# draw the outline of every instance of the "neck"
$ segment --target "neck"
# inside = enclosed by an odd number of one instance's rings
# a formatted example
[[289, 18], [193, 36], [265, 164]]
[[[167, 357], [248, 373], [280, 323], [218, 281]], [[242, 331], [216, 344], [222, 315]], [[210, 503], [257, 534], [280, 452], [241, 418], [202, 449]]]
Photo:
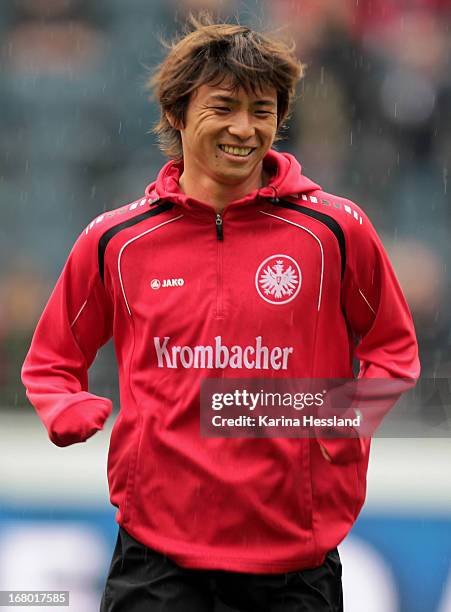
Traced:
[[181, 190], [188, 196], [210, 205], [217, 212], [222, 212], [229, 203], [243, 198], [250, 193], [260, 188], [266, 184], [267, 180], [266, 174], [261, 167], [253, 174], [241, 182], [234, 184], [221, 183], [205, 174], [199, 173], [193, 173], [185, 166], [182, 175], [180, 176], [179, 183]]

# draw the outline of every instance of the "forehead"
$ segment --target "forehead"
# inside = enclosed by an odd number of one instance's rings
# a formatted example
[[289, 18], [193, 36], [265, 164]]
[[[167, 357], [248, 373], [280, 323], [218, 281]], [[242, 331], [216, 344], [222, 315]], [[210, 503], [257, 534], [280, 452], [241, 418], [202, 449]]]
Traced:
[[198, 87], [194, 94], [193, 98], [197, 98], [196, 102], [204, 102], [210, 99], [229, 98], [244, 103], [265, 101], [276, 104], [277, 100], [277, 90], [273, 87], [266, 87], [258, 88], [255, 92], [247, 91], [243, 87], [233, 88], [225, 83], [218, 84], [203, 84]]

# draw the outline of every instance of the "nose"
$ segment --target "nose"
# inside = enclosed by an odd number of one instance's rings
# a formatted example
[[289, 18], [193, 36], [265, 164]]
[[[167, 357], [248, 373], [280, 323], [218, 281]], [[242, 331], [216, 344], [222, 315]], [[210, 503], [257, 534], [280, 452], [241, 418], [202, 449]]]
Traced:
[[255, 128], [253, 124], [252, 117], [246, 112], [234, 113], [233, 120], [228, 127], [228, 131], [230, 135], [240, 139], [240, 140], [245, 141], [255, 135]]

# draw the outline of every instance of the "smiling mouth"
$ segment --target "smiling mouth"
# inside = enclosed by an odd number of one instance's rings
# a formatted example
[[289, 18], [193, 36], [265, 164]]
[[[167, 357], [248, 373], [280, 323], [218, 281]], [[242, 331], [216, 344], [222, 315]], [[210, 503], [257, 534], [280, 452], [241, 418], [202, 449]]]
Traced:
[[239, 147], [227, 145], [220, 144], [219, 147], [222, 151], [230, 155], [233, 155], [239, 157], [247, 157], [257, 148], [253, 147]]

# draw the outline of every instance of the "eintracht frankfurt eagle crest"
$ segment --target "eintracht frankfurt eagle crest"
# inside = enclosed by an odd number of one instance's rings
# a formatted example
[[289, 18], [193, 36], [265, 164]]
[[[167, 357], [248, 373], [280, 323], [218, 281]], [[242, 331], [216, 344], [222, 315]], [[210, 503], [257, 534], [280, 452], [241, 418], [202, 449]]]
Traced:
[[280, 305], [288, 303], [296, 297], [300, 290], [302, 281], [302, 277], [300, 268], [297, 262], [290, 256], [283, 254], [276, 254], [265, 259], [260, 265], [257, 271], [255, 279], [256, 288], [261, 298], [271, 304]]

